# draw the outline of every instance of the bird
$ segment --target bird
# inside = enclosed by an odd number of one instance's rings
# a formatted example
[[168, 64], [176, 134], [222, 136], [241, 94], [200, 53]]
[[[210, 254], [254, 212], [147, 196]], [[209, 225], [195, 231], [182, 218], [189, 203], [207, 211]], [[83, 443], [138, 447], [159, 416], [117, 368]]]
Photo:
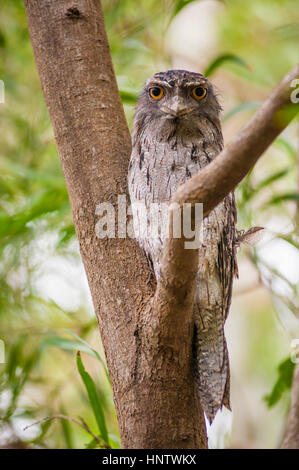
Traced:
[[[132, 130], [132, 150], [128, 172], [128, 188], [132, 207], [145, 206], [146, 227], [150, 224], [150, 207], [155, 204], [164, 204], [168, 207], [178, 187], [200, 171], [216, 158], [223, 148], [223, 138], [220, 119], [222, 109], [215, 89], [211, 82], [202, 74], [185, 70], [170, 70], [157, 73], [146, 81], [135, 108]], [[236, 251], [237, 241], [237, 233], [236, 229], [237, 213], [234, 193], [230, 192], [204, 219], [202, 223], [195, 296], [194, 296], [192, 357], [194, 376], [202, 407], [208, 420], [212, 423], [218, 410], [224, 406], [230, 409], [230, 376], [228, 351], [224, 331], [224, 327], [231, 303], [233, 278], [237, 273]], [[132, 210], [136, 238], [147, 257], [157, 280], [162, 276], [161, 267], [163, 251], [166, 237], [164, 231], [159, 231], [158, 236], [152, 237], [140, 229], [140, 212]]]

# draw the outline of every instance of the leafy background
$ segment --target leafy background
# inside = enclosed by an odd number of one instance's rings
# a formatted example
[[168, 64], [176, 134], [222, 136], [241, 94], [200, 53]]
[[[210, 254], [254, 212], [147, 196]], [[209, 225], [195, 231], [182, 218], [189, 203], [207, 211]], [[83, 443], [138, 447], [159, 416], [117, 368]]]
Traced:
[[[0, 365], [0, 447], [51, 448], [120, 447], [119, 436], [111, 389], [98, 330], [78, 249], [63, 175], [33, 58], [22, 0], [15, 0], [2, 6], [0, 21], [0, 77], [5, 85], [5, 101], [0, 108], [0, 337], [5, 345], [5, 362]], [[263, 238], [254, 247], [244, 246], [239, 252], [240, 279], [235, 282], [233, 304], [226, 328], [232, 368], [232, 414], [227, 411], [219, 413], [209, 432], [211, 447], [277, 447], [282, 437], [290, 400], [290, 389], [294, 364], [290, 361], [291, 341], [299, 337], [298, 314], [298, 215], [298, 123], [293, 123], [274, 143], [263, 158], [237, 189], [239, 228], [245, 230], [255, 225], [265, 227]], [[242, 0], [213, 1], [150, 0], [102, 0], [114, 64], [127, 117], [130, 125], [136, 100], [145, 79], [157, 71], [169, 68], [184, 68], [207, 73], [218, 89], [223, 106], [223, 126], [226, 143], [237, 132], [279, 80], [299, 60], [299, 14], [297, 0], [252, 0], [245, 5]]]

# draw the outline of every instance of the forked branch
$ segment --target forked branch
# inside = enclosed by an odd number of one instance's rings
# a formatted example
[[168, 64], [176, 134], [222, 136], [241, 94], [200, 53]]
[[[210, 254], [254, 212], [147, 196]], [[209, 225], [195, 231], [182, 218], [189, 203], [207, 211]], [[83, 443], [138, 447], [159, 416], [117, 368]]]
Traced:
[[[214, 207], [224, 199], [247, 174], [269, 146], [291, 121], [299, 111], [299, 103], [292, 102], [291, 96], [294, 91], [292, 87], [292, 82], [299, 77], [299, 64], [297, 64], [283, 79], [271, 93], [260, 108], [251, 119], [239, 132], [217, 157], [217, 158], [187, 182], [178, 188], [173, 198], [173, 202], [181, 206], [185, 203], [203, 203], [203, 215], [207, 216]], [[192, 295], [195, 285], [195, 273], [198, 254], [198, 250], [185, 249], [183, 238], [170, 238], [166, 244], [163, 257], [162, 270], [163, 275], [157, 287], [156, 302], [160, 304], [160, 299], [171, 298], [172, 309], [169, 311], [174, 321], [173, 311], [181, 308], [182, 292], [187, 292]], [[189, 320], [192, 313], [192, 308], [188, 308]]]

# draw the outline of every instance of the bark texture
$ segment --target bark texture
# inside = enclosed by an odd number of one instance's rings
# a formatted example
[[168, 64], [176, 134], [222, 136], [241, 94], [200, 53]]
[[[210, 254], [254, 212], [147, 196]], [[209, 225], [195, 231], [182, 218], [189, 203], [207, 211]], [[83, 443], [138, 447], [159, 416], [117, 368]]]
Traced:
[[[197, 258], [192, 250], [184, 250], [184, 239], [169, 239], [163, 258], [165, 276], [160, 281], [157, 289], [146, 259], [135, 240], [129, 238], [97, 239], [95, 228], [97, 222], [96, 207], [101, 202], [117, 203], [117, 194], [127, 194], [127, 170], [131, 149], [130, 138], [115, 78], [99, 0], [82, 0], [76, 3], [69, 0], [24, 0], [34, 54], [46, 102], [50, 115], [68, 189], [77, 234], [98, 321], [112, 384], [123, 448], [202, 448], [207, 445], [204, 419], [194, 386], [191, 361], [191, 330], [194, 292], [197, 269]], [[205, 216], [243, 178], [260, 155], [291, 118], [286, 119], [281, 126], [274, 125], [272, 118], [285, 101], [285, 88], [279, 88], [276, 94], [284, 98], [274, 107], [268, 105], [259, 113], [256, 126], [248, 126], [232, 145], [209, 166], [202, 177], [193, 177], [175, 198], [180, 201], [192, 195], [192, 200], [205, 203]], [[299, 76], [298, 66], [292, 73]], [[202, 187], [205, 192], [196, 192]]]
[[[195, 393], [190, 360], [191, 354], [191, 339], [187, 324], [174, 323], [180, 335], [175, 336], [172, 331], [160, 331], [155, 328], [150, 307], [155, 290], [155, 283], [145, 257], [136, 242], [130, 238], [102, 240], [96, 237], [95, 228], [98, 218], [95, 213], [97, 204], [108, 201], [116, 203], [118, 194], [127, 194], [127, 171], [131, 148], [130, 137], [118, 91], [99, 1], [95, 0], [83, 0], [74, 7], [73, 2], [63, 0], [26, 0], [25, 5], [33, 49], [46, 103], [49, 111], [69, 193], [75, 226], [98, 320], [112, 384], [123, 448], [194, 448], [207, 446], [204, 419]], [[181, 311], [176, 313], [182, 315], [186, 302], [192, 303], [191, 298], [181, 300]]]
[[299, 449], [299, 364], [297, 364], [294, 373], [292, 388], [291, 406], [289, 414], [286, 425], [286, 429], [282, 445], [281, 446], [282, 449]]

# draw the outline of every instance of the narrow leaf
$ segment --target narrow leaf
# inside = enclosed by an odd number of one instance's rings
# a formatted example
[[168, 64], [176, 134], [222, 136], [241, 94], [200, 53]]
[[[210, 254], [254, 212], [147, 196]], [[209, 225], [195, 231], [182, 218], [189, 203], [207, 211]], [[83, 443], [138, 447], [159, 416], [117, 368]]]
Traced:
[[281, 202], [290, 201], [299, 201], [299, 193], [294, 193], [296, 192], [292, 193], [285, 193], [274, 197], [264, 204], [262, 208], [264, 208], [271, 205], [275, 205]]
[[289, 173], [289, 172], [294, 169], [291, 167], [289, 167], [274, 173], [260, 182], [261, 183], [258, 183], [254, 190], [254, 192], [256, 192], [272, 183], [273, 182], [279, 179], [280, 179]]
[[174, 7], [172, 13], [172, 17], [176, 16], [182, 9], [194, 0], [177, 0], [174, 5]]
[[235, 55], [227, 53], [228, 54], [222, 54], [217, 57], [211, 61], [211, 62], [205, 70], [203, 74], [207, 77], [211, 76], [217, 69], [224, 65], [228, 63], [233, 63], [241, 66], [247, 69], [249, 69], [249, 67], [245, 61], [241, 58]]
[[[61, 419], [61, 424], [64, 437], [66, 445], [68, 449], [72, 449], [73, 447], [72, 431], [70, 423], [68, 420]], [[66, 411], [63, 406], [61, 409], [61, 413], [65, 415], [66, 415]]]
[[292, 162], [296, 163], [297, 157], [297, 153], [293, 146], [285, 139], [281, 137], [278, 137], [273, 143], [273, 145], [279, 147], [283, 150], [288, 154], [292, 161]]
[[89, 374], [85, 369], [81, 359], [80, 353], [78, 350], [77, 355], [77, 367], [88, 394], [89, 401], [91, 405], [98, 427], [100, 435], [107, 444], [109, 444], [107, 428], [103, 410], [95, 384], [93, 380]]
[[99, 447], [99, 443], [96, 439], [92, 439], [85, 447], [87, 449], [94, 449], [98, 447]]
[[123, 102], [123, 103], [128, 104], [135, 105], [139, 97], [140, 96], [136, 93], [124, 90], [120, 90], [120, 95]]
[[222, 123], [228, 120], [235, 115], [243, 112], [250, 111], [254, 111], [258, 109], [262, 103], [258, 102], [245, 102], [237, 105], [230, 110], [225, 114], [224, 115], [222, 119]]
[[[78, 340], [78, 342], [85, 346], [85, 347], [89, 349], [89, 354], [90, 354], [97, 358], [103, 366], [109, 383], [111, 384], [110, 378], [108, 372], [106, 365], [104, 361], [95, 349], [91, 348], [86, 341], [81, 338], [80, 336], [73, 332], [67, 329], [64, 329], [64, 331], [65, 331], [76, 339]], [[83, 352], [88, 352], [87, 349]]]
[[280, 363], [278, 367], [278, 378], [270, 394], [264, 397], [264, 401], [265, 400], [269, 408], [274, 406], [280, 400], [282, 396], [285, 391], [291, 389], [293, 376], [295, 365], [289, 357], [287, 359]]
[[85, 352], [97, 358], [97, 357], [94, 351], [90, 347], [83, 344], [77, 341], [59, 337], [58, 336], [56, 337], [49, 337], [42, 341], [41, 346], [41, 347], [48, 346], [53, 346], [65, 351], [80, 351]]

